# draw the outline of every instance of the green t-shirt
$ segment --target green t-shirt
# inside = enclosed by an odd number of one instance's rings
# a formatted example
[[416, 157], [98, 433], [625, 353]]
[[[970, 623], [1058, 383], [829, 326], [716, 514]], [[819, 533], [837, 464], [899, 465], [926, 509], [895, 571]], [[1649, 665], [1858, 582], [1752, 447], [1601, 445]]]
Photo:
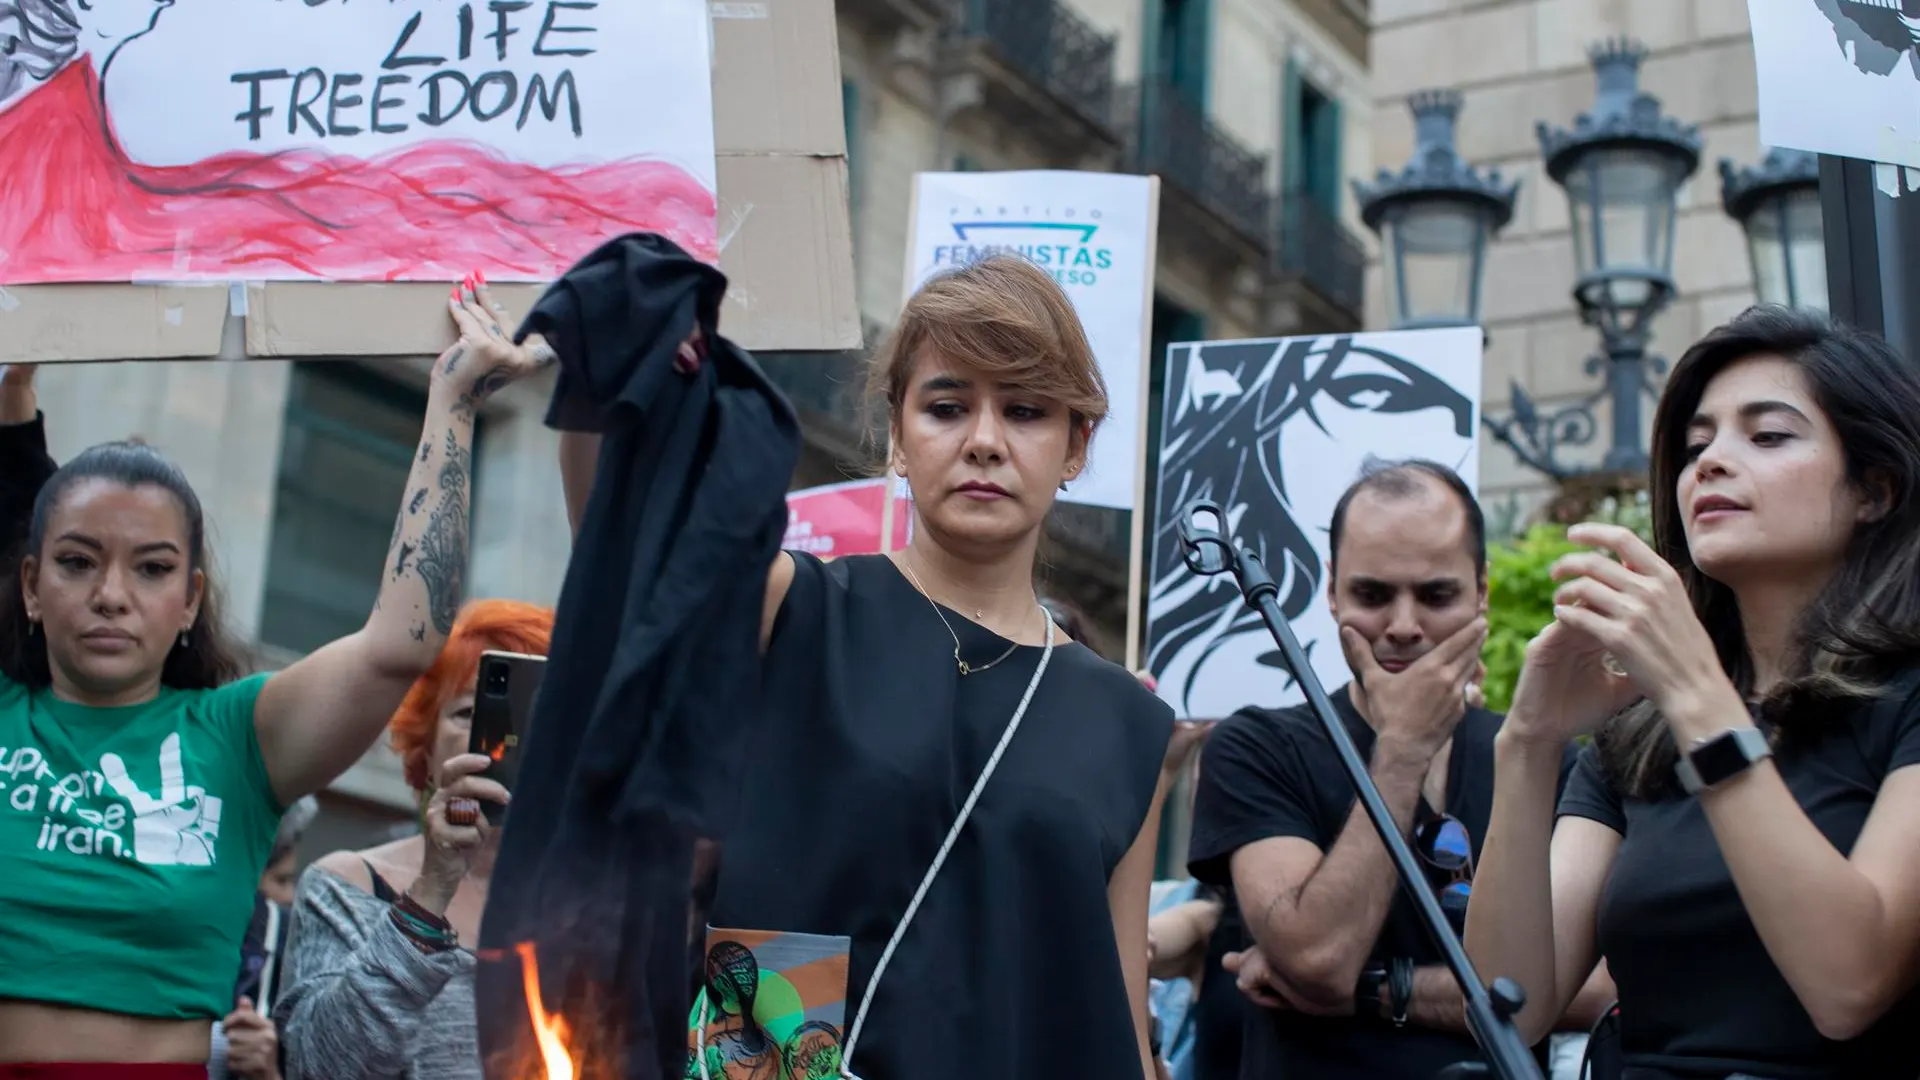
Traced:
[[260, 753], [253, 716], [265, 673], [210, 691], [164, 690], [148, 704], [97, 709], [59, 701], [47, 689], [32, 692], [0, 676], [0, 997], [162, 1018], [218, 1018], [231, 1010], [243, 938], [281, 814]]

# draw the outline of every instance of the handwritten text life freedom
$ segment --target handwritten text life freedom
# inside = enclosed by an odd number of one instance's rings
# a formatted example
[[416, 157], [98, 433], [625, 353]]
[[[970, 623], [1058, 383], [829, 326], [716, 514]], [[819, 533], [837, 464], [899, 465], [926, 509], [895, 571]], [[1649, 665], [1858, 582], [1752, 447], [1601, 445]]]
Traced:
[[[554, 75], [517, 72], [508, 62], [593, 56], [592, 38], [599, 30], [588, 21], [599, 0], [491, 0], [462, 4], [445, 19], [427, 23], [426, 12], [416, 13], [404, 24], [373, 77], [361, 72], [329, 72], [318, 67], [265, 69], [233, 74], [230, 81], [247, 88], [248, 104], [234, 119], [247, 126], [249, 142], [261, 139], [266, 121], [280, 116], [290, 136], [308, 132], [320, 138], [405, 134], [416, 123], [435, 129], [466, 115], [480, 122], [511, 121], [517, 131], [526, 127], [536, 110], [550, 123], [565, 118], [575, 138], [583, 134], [582, 111], [577, 82], [570, 67]], [[477, 65], [500, 64], [476, 75], [448, 63], [472, 64], [478, 54]], [[319, 6], [328, 0], [303, 0], [309, 6]]]

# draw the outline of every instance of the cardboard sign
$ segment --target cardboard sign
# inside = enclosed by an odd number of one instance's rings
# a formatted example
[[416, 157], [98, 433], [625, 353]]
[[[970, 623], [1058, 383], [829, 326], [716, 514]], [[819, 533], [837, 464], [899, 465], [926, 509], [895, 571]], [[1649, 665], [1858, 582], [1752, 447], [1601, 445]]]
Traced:
[[[293, 159], [279, 164], [399, 161], [453, 132], [484, 167], [453, 172], [509, 202], [488, 235], [415, 246], [413, 269], [397, 266], [388, 239], [373, 236], [361, 246], [313, 243], [314, 257], [292, 281], [284, 265], [252, 261], [243, 237], [205, 235], [199, 225], [226, 220], [202, 208], [181, 215], [197, 227], [165, 248], [165, 265], [86, 270], [72, 248], [53, 260], [25, 251], [0, 266], [0, 361], [435, 355], [453, 340], [442, 300], [450, 283], [475, 268], [502, 282], [494, 295], [516, 315], [529, 310], [546, 279], [606, 237], [636, 224], [716, 255], [730, 282], [720, 330], [747, 349], [828, 350], [858, 347], [862, 334], [854, 290], [841, 88], [832, 0], [783, 0], [776, 4], [710, 4], [697, 0], [651, 0], [643, 4], [537, 2], [495, 6], [424, 0], [376, 3], [197, 0], [191, 4], [68, 4], [98, 26], [109, 61], [78, 53], [30, 71], [17, 58], [38, 50], [8, 49], [0, 75], [0, 123], [24, 105], [98, 108], [113, 132], [69, 123], [59, 145], [109, 150], [111, 138], [140, 166], [189, 190], [137, 204], [148, 212], [187, 198], [222, 154], [266, 168], [267, 154]], [[530, 190], [549, 206], [563, 182], [643, 165], [682, 198], [628, 197], [610, 188], [557, 229], [526, 229], [511, 200]], [[98, 233], [78, 248], [111, 247], [121, 205], [95, 206], [72, 188], [35, 196], [85, 204], [85, 211], [40, 223], [51, 234], [88, 224]], [[551, 251], [502, 270], [488, 258], [514, 230], [542, 232]], [[38, 158], [8, 172], [10, 191], [60, 178]], [[183, 62], [186, 32], [244, 7], [247, 17], [196, 43]], [[386, 198], [417, 163], [373, 174], [368, 199]], [[393, 232], [424, 229], [401, 201], [384, 211]], [[160, 69], [181, 89], [128, 96]], [[323, 215], [298, 227], [337, 240], [338, 222]], [[639, 45], [609, 43], [642, 23], [651, 30]], [[122, 283], [15, 284], [117, 275]], [[710, 103], [710, 149], [700, 148], [702, 102]], [[268, 250], [292, 250], [293, 240], [267, 228]], [[264, 214], [252, 194], [235, 198], [243, 216]], [[21, 32], [0, 19], [0, 47]], [[106, 25], [139, 16], [151, 30]], [[509, 78], [517, 103], [501, 112]], [[372, 276], [379, 284], [318, 280]], [[470, 38], [459, 12], [474, 9]], [[372, 128], [376, 92], [383, 129]], [[429, 194], [462, 188], [428, 183]]]
[[0, 170], [34, 179], [0, 204], [0, 283], [229, 280], [446, 281], [478, 269], [493, 281], [549, 281], [609, 238], [633, 231], [657, 232], [706, 262], [717, 260], [713, 115], [709, 79], [710, 31], [705, 0], [609, 4], [562, 0], [484, 7], [433, 0], [261, 4], [250, 0], [197, 0], [182, 5], [100, 4], [73, 8], [78, 34], [59, 35], [63, 20], [51, 7], [22, 6], [0, 33], [49, 46], [0, 54], [0, 137]]
[[1451, 468], [1477, 490], [1483, 337], [1478, 326], [1431, 330], [1175, 344], [1169, 347], [1158, 454], [1161, 500], [1153, 527], [1146, 587], [1146, 666], [1157, 681], [1158, 693], [1184, 718], [1226, 717], [1244, 706], [1281, 707], [1303, 699], [1260, 616], [1245, 604], [1233, 575], [1196, 576], [1185, 565], [1176, 525], [1192, 500], [1209, 499], [1223, 509], [1230, 541], [1259, 555], [1280, 588], [1279, 604], [1328, 690], [1344, 685], [1350, 676], [1327, 604], [1328, 524], [1339, 497], [1372, 459], [1423, 458]]
[[1920, 53], [1900, 0], [1748, 0], [1758, 87], [1761, 144], [1920, 169]]

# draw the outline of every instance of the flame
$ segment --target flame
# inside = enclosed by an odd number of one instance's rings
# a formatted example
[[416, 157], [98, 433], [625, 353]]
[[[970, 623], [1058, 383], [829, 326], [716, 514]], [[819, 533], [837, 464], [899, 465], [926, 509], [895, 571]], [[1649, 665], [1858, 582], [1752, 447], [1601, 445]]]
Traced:
[[522, 959], [524, 990], [539, 1050], [543, 1060], [545, 1080], [575, 1080], [578, 1072], [567, 1048], [570, 1030], [564, 1017], [547, 1013], [542, 1001], [537, 964], [532, 942], [524, 942], [515, 946]]

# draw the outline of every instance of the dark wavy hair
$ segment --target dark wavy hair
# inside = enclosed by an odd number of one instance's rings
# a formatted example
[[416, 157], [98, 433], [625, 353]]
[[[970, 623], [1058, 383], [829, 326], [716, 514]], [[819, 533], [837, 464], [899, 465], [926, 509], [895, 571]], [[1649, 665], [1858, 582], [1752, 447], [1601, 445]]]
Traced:
[[[1760, 704], [1780, 743], [1817, 734], [1823, 719], [1881, 694], [1890, 681], [1920, 658], [1920, 373], [1881, 338], [1804, 311], [1760, 304], [1698, 340], [1674, 367], [1654, 417], [1651, 456], [1650, 497], [1657, 550], [1684, 581], [1693, 610], [1713, 641], [1723, 668], [1742, 695], [1752, 698], [1755, 674], [1734, 593], [1692, 563], [1676, 486], [1688, 462], [1688, 429], [1711, 379], [1738, 361], [1764, 356], [1782, 358], [1799, 369], [1816, 403], [1837, 433], [1848, 483], [1880, 502], [1883, 516], [1856, 526], [1837, 574], [1800, 617], [1784, 676]], [[1670, 789], [1678, 751], [1663, 716], [1646, 701], [1613, 718], [1596, 739], [1607, 773], [1627, 793], [1646, 798]]]
[[[47, 530], [54, 511], [78, 483], [99, 478], [128, 488], [157, 487], [169, 493], [179, 505], [188, 529], [188, 568], [206, 573], [206, 587], [196, 620], [188, 632], [186, 645], [170, 650], [161, 673], [162, 685], [176, 689], [210, 689], [232, 682], [246, 673], [240, 652], [228, 638], [207, 554], [204, 517], [200, 501], [182, 471], [152, 447], [130, 441], [94, 445], [58, 469], [37, 494], [26, 543], [21, 552], [43, 560]], [[9, 560], [0, 588], [0, 674], [22, 685], [39, 689], [51, 684], [51, 670], [45, 634], [35, 633], [26, 616], [20, 560]]]

